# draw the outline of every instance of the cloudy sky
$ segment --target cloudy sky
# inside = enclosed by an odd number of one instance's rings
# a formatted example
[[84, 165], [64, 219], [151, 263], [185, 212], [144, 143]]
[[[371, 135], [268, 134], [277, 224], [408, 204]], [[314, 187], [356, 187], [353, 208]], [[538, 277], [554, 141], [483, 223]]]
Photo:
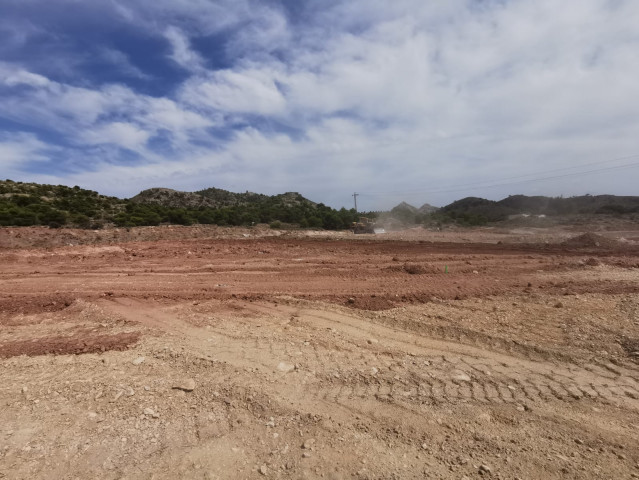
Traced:
[[312, 200], [338, 207], [352, 205], [352, 192], [359, 192], [358, 205], [365, 210], [389, 208], [401, 201], [442, 205], [469, 195], [497, 199], [512, 194], [577, 195], [585, 193], [639, 195], [639, 1], [633, 0], [203, 0], [1, 0], [0, 5], [0, 178], [82, 186], [107, 194], [130, 198], [144, 188], [160, 186], [190, 191], [211, 187], [271, 194], [296, 190]]

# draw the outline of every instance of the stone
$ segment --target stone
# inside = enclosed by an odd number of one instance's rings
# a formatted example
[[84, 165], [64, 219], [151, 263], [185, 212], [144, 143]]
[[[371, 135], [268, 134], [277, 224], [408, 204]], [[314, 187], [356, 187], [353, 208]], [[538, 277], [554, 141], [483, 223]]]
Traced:
[[139, 356], [141, 357], [138, 357], [131, 362], [134, 365], [139, 365], [145, 362], [145, 357], [143, 356]]
[[470, 382], [471, 381], [471, 377], [467, 374], [464, 372], [460, 370], [456, 370], [451, 377], [452, 379], [453, 380], [466, 382]]
[[312, 449], [315, 443], [315, 439], [308, 439], [303, 443], [302, 448], [307, 450]]
[[149, 408], [145, 408], [143, 413], [148, 416], [150, 416], [154, 418], [159, 418], [159, 413], [155, 412], [153, 409]]
[[259, 471], [260, 474], [266, 476], [268, 473], [268, 469], [266, 465], [261, 465], [263, 466], [260, 466], [258, 471]]
[[295, 369], [295, 365], [285, 362], [280, 362], [278, 365], [277, 369], [282, 372], [287, 373], [292, 371]]
[[171, 388], [175, 389], [180, 390], [187, 392], [190, 392], [194, 390], [196, 386], [195, 380], [191, 378], [188, 378], [176, 384]]
[[311, 456], [312, 455], [308, 452], [304, 452], [302, 455], [303, 458], [310, 458]]
[[487, 465], [484, 464], [480, 465], [478, 472], [481, 475], [491, 474], [492, 472], [491, 468]]
[[374, 338], [371, 338], [367, 340], [367, 343], [370, 344], [375, 344], [379, 343], [379, 340], [378, 340]]

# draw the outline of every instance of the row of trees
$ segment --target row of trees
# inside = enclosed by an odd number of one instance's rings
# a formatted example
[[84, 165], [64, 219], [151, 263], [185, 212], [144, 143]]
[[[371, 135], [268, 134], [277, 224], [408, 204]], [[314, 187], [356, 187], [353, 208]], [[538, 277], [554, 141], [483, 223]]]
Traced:
[[117, 226], [132, 226], [155, 225], [166, 223], [185, 225], [200, 224], [212, 224], [224, 226], [230, 226], [251, 225], [259, 223], [278, 224], [275, 222], [298, 225], [303, 228], [346, 229], [359, 217], [353, 209], [349, 210], [344, 209], [336, 210], [324, 205], [299, 204], [287, 206], [267, 203], [260, 204], [218, 208], [201, 207], [196, 209], [178, 208], [171, 208], [153, 204], [145, 204], [127, 203], [123, 211], [114, 216], [112, 220]]

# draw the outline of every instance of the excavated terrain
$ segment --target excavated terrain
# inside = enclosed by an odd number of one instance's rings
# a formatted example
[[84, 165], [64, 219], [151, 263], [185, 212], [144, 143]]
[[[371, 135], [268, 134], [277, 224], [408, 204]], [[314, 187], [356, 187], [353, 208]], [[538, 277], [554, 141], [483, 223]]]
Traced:
[[433, 232], [417, 229], [380, 236], [314, 232], [279, 232], [266, 229], [168, 228], [94, 231], [0, 228], [0, 479], [233, 479], [237, 478], [346, 479], [639, 479], [639, 231], [586, 233], [560, 229], [476, 230]]

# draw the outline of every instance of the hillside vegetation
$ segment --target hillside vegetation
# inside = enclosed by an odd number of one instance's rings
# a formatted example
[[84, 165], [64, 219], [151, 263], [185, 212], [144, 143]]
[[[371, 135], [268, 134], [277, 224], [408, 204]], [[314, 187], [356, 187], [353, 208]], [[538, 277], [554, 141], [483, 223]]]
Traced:
[[294, 192], [273, 196], [251, 193], [239, 194], [213, 188], [194, 193], [158, 188], [144, 191], [129, 200], [103, 196], [96, 192], [76, 187], [45, 185], [0, 180], [0, 226], [19, 226], [46, 225], [52, 227], [71, 226], [96, 229], [110, 225], [130, 227], [134, 226], [157, 225], [164, 223], [186, 225], [196, 224], [245, 225], [268, 223], [277, 228], [285, 224], [292, 224], [304, 228], [346, 229], [357, 219], [356, 211], [343, 209], [336, 210], [322, 204], [317, 204]]
[[[96, 229], [111, 225], [122, 227], [149, 226], [164, 224], [214, 224], [224, 226], [248, 226], [259, 223], [267, 223], [276, 228], [288, 225], [304, 228], [347, 229], [360, 216], [353, 208], [336, 210], [321, 203], [315, 203], [294, 192], [270, 196], [253, 192], [236, 193], [216, 188], [211, 188], [195, 192], [183, 192], [165, 188], [148, 189], [129, 199], [105, 196], [78, 186], [47, 185], [0, 180], [0, 226], [23, 226], [42, 225], [55, 228], [65, 226]], [[437, 225], [452, 224], [471, 226], [504, 221], [519, 215], [543, 216], [604, 215], [639, 217], [639, 197], [605, 195], [593, 196], [587, 195], [568, 198], [514, 195], [499, 201], [494, 201], [476, 197], [467, 197], [440, 208], [425, 204], [418, 208], [403, 202], [388, 212], [369, 213], [364, 215], [377, 218], [381, 224], [395, 225]]]
[[596, 196], [586, 195], [566, 198], [537, 196], [513, 195], [499, 201], [494, 201], [476, 197], [467, 197], [456, 201], [439, 209], [425, 205], [419, 209], [404, 202], [401, 203], [382, 216], [390, 217], [405, 224], [425, 224], [429, 225], [454, 224], [465, 226], [472, 226], [504, 221], [519, 216], [544, 216], [549, 217], [579, 215], [600, 215], [629, 216], [639, 214], [639, 197], [629, 196], [600, 195]]

